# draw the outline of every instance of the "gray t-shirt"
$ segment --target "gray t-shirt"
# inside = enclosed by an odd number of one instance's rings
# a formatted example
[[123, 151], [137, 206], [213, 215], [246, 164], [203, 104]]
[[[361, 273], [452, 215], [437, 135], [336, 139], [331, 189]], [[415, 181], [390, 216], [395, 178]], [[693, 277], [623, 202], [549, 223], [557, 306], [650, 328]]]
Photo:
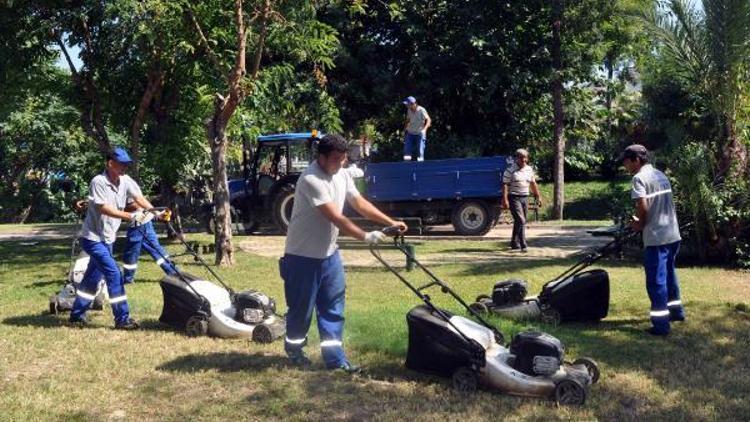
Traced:
[[297, 183], [295, 192], [293, 209], [286, 239], [285, 253], [311, 258], [324, 259], [332, 255], [337, 249], [337, 240], [339, 229], [317, 208], [321, 205], [332, 202], [339, 211], [343, 211], [345, 200], [349, 200], [360, 195], [350, 174], [345, 168], [330, 177], [315, 161], [303, 171]]
[[406, 130], [409, 134], [420, 134], [426, 122], [428, 115], [426, 109], [421, 106], [417, 106], [416, 110], [407, 109], [407, 118], [408, 122]]
[[124, 209], [129, 198], [135, 198], [143, 195], [141, 190], [135, 181], [127, 175], [120, 175], [118, 186], [111, 182], [105, 173], [94, 177], [90, 183], [89, 198], [89, 203], [86, 216], [80, 232], [78, 236], [93, 241], [111, 243], [115, 242], [121, 219], [103, 215], [96, 205], [108, 205], [120, 210]]
[[535, 174], [533, 168], [527, 164], [520, 170], [517, 165], [514, 165], [504, 171], [503, 178], [503, 184], [508, 184], [508, 192], [510, 195], [529, 196], [529, 188], [532, 181], [535, 181]]
[[670, 244], [681, 240], [672, 192], [671, 185], [666, 175], [649, 164], [644, 164], [632, 180], [631, 199], [646, 198], [647, 217], [643, 231], [644, 246], [656, 246]]

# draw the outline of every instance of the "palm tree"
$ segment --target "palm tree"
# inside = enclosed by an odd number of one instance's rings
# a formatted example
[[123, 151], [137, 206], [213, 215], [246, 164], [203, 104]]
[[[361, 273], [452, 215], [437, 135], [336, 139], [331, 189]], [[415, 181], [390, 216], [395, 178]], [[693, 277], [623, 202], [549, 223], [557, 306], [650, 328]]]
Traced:
[[700, 6], [689, 0], [654, 0], [652, 8], [644, 13], [647, 26], [657, 43], [656, 50], [661, 59], [672, 65], [675, 74], [709, 109], [715, 117], [720, 136], [716, 149], [719, 165], [717, 177], [724, 178], [742, 177], [748, 166], [748, 153], [747, 146], [738, 131], [738, 121], [748, 117], [740, 114], [749, 110], [750, 64], [750, 0], [702, 0]]

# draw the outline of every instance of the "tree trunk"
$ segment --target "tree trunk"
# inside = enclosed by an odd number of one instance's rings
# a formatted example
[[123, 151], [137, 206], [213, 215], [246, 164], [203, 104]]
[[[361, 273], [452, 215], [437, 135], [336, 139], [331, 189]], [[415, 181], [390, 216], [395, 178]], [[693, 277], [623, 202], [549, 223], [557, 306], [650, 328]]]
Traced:
[[130, 167], [128, 174], [138, 182], [140, 182], [139, 175], [140, 151], [141, 132], [145, 124], [148, 109], [155, 97], [163, 87], [164, 81], [164, 74], [158, 67], [148, 73], [146, 86], [131, 126], [130, 135], [130, 153], [133, 163]]
[[226, 123], [221, 120], [222, 105], [225, 104], [222, 97], [216, 99], [214, 115], [207, 125], [208, 135], [210, 142], [213, 173], [213, 184], [216, 257], [215, 261], [216, 265], [228, 266], [233, 264], [233, 252], [229, 195], [226, 164], [226, 152], [228, 140], [225, 133]]
[[729, 179], [740, 180], [745, 177], [748, 170], [748, 154], [747, 147], [737, 135], [737, 126], [735, 118], [730, 115], [725, 115], [724, 120], [725, 145], [721, 153], [720, 165], [719, 167], [721, 175], [725, 175]]
[[564, 155], [565, 149], [564, 126], [563, 91], [561, 47], [561, 36], [560, 32], [563, 15], [563, 5], [562, 0], [554, 0], [552, 8], [552, 28], [553, 32], [552, 43], [552, 54], [554, 74], [552, 84], [552, 90], [554, 121], [553, 143], [555, 152], [553, 169], [554, 187], [553, 210], [553, 218], [563, 220], [564, 196]]

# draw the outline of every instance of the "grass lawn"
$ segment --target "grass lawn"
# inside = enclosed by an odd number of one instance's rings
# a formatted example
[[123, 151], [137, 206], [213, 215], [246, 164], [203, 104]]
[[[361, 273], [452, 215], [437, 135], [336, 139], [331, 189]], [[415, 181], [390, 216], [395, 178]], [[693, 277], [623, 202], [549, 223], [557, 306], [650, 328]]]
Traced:
[[[111, 311], [92, 312], [94, 328], [78, 329], [66, 327], [65, 317], [46, 314], [48, 297], [58, 290], [68, 266], [69, 240], [56, 240], [25, 247], [16, 242], [0, 242], [0, 420], [100, 420], [120, 417], [131, 420], [237, 419], [241, 420], [404, 419], [482, 420], [486, 419], [745, 420], [750, 413], [750, 366], [746, 353], [750, 349], [749, 274], [716, 268], [679, 268], [688, 321], [674, 326], [671, 337], [654, 339], [646, 335], [648, 303], [639, 262], [607, 260], [601, 265], [610, 272], [612, 293], [610, 316], [601, 323], [555, 326], [493, 319], [507, 337], [532, 325], [559, 337], [567, 347], [567, 357], [590, 356], [599, 362], [603, 378], [591, 388], [588, 402], [581, 408], [558, 408], [548, 400], [515, 398], [486, 390], [470, 396], [455, 395], [448, 381], [408, 371], [403, 365], [407, 335], [404, 315], [419, 300], [382, 268], [348, 268], [346, 345], [350, 359], [367, 367], [367, 374], [355, 378], [321, 369], [306, 372], [286, 367], [281, 340], [265, 346], [242, 340], [191, 339], [158, 323], [162, 301], [159, 285], [160, 271], [150, 259], [142, 259], [137, 283], [127, 288], [132, 312], [145, 326], [138, 332], [112, 331]], [[535, 294], [544, 282], [563, 271], [570, 261], [505, 259], [489, 264], [466, 263], [430, 267], [467, 299], [489, 292], [494, 281], [513, 276], [528, 279]], [[235, 267], [217, 270], [236, 290], [256, 288], [276, 298], [284, 312], [283, 290], [275, 260], [238, 252]], [[466, 242], [425, 241], [420, 257], [435, 251], [466, 250]], [[310, 335], [312, 357], [320, 365], [316, 329]], [[455, 306], [436, 290], [435, 301], [455, 310]], [[183, 267], [200, 274], [199, 267], [185, 263]], [[203, 235], [192, 235], [193, 239], [209, 240]], [[169, 245], [174, 253], [181, 248]], [[425, 278], [412, 272], [418, 281]]]

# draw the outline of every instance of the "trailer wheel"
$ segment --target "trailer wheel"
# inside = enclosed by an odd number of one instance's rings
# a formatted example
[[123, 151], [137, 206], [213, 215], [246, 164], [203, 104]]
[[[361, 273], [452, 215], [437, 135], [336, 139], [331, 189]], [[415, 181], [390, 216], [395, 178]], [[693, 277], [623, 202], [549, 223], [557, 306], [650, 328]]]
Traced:
[[487, 206], [481, 201], [464, 201], [455, 206], [452, 213], [452, 223], [456, 232], [459, 234], [469, 236], [480, 236], [488, 233], [492, 226], [493, 218]]
[[572, 365], [581, 365], [585, 366], [591, 378], [591, 384], [596, 384], [600, 377], [600, 371], [596, 362], [592, 359], [585, 357], [582, 358], [579, 358], [574, 361]]
[[276, 192], [272, 205], [272, 214], [273, 220], [278, 229], [284, 234], [286, 234], [291, 218], [294, 200], [295, 187], [291, 184], [285, 184]]
[[195, 315], [190, 317], [187, 321], [185, 331], [187, 336], [192, 337], [200, 337], [206, 335], [208, 331], [208, 321], [203, 316]]
[[555, 395], [555, 401], [560, 405], [577, 406], [584, 405], [586, 398], [586, 390], [581, 383], [576, 380], [571, 378], [567, 378], [556, 384], [554, 393]]
[[477, 390], [478, 382], [477, 372], [467, 367], [460, 367], [452, 374], [452, 382], [455, 390], [461, 393], [472, 393]]

